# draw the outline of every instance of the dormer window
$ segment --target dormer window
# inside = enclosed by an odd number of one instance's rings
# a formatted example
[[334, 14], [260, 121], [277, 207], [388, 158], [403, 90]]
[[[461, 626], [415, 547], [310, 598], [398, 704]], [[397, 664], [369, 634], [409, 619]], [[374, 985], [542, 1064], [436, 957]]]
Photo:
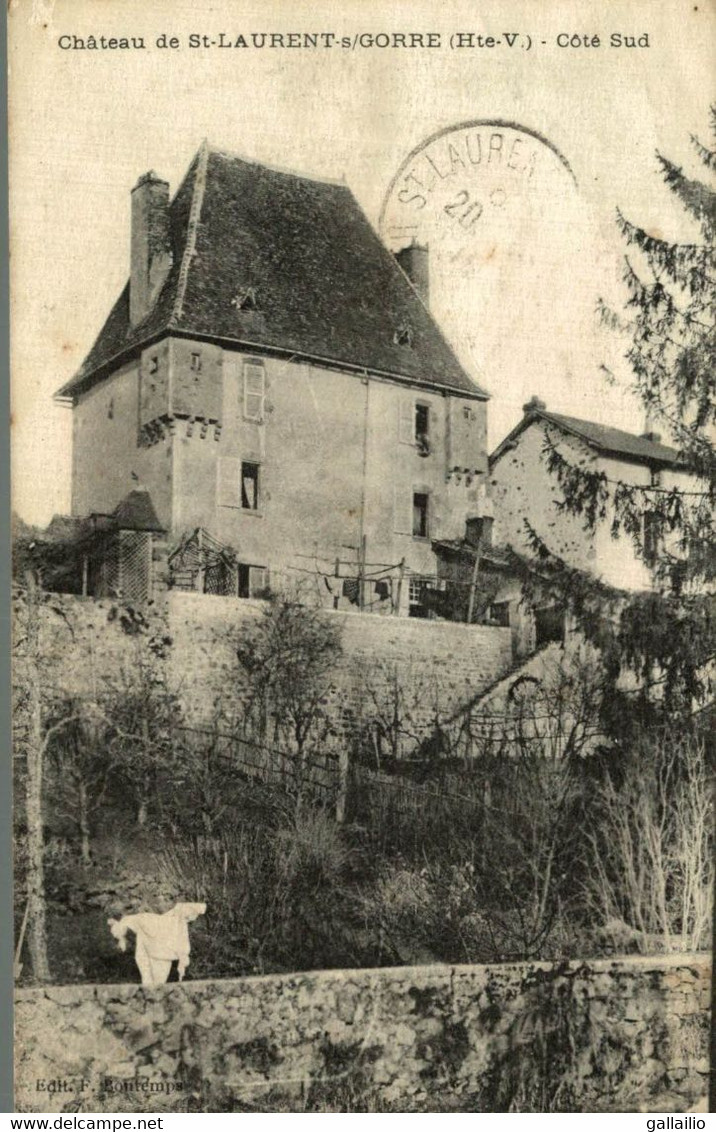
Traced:
[[414, 336], [413, 328], [408, 324], [403, 324], [395, 331], [394, 338], [395, 344], [412, 348]]
[[252, 311], [257, 309], [257, 293], [255, 287], [244, 287], [239, 289], [236, 295], [231, 302], [237, 311]]

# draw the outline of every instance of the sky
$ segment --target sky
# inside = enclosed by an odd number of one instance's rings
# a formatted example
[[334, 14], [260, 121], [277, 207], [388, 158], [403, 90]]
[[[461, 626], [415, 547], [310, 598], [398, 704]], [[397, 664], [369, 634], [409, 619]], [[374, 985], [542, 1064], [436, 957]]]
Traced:
[[[535, 147], [533, 178], [500, 164], [456, 167], [409, 222], [431, 251], [431, 307], [468, 371], [491, 395], [488, 416], [491, 448], [519, 420], [524, 399], [537, 394], [554, 410], [642, 431], [643, 411], [623, 387], [606, 384], [599, 364], [619, 366], [621, 347], [594, 314], [598, 297], [620, 304], [623, 246], [615, 224], [616, 209], [656, 234], [679, 239], [692, 234], [656, 170], [656, 150], [696, 172], [688, 135], [707, 137], [716, 56], [713, 4], [660, 0], [520, 3], [516, 0], [437, 4], [423, 0], [343, 0], [337, 2], [182, 0], [9, 0], [12, 443], [13, 506], [28, 522], [43, 523], [70, 507], [70, 410], [54, 403], [51, 396], [79, 367], [128, 275], [130, 190], [140, 175], [153, 168], [176, 188], [203, 139], [218, 148], [320, 178], [345, 179], [370, 220], [393, 248], [402, 242], [393, 229], [406, 212], [396, 177], [426, 170], [425, 154], [445, 158], [449, 139], [464, 145], [463, 123], [479, 123], [487, 145], [492, 122], [506, 122], [504, 146], [520, 137], [515, 155]], [[351, 47], [189, 47], [189, 35], [219, 38], [227, 42], [256, 34], [331, 33]], [[64, 50], [65, 36], [143, 37], [145, 50]], [[380, 46], [363, 37], [396, 34], [440, 37], [440, 47]], [[648, 39], [649, 47], [611, 47], [612, 34]], [[481, 204], [475, 224], [459, 226], [460, 204]], [[161, 34], [179, 39], [179, 48], [157, 47]], [[581, 38], [580, 45], [559, 47], [557, 36]], [[500, 41], [493, 47], [475, 45], [479, 35]], [[469, 47], [449, 46], [457, 33]], [[439, 131], [443, 141], [425, 145]]]

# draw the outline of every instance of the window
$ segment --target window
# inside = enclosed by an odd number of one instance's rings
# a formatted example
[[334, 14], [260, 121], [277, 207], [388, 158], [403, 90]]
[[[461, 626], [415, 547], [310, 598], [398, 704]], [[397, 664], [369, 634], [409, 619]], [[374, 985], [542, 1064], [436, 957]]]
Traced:
[[467, 406], [463, 406], [463, 418], [467, 421], [472, 421], [474, 417], [473, 410]]
[[427, 493], [419, 492], [413, 493], [413, 512], [412, 533], [414, 537], [424, 538], [428, 538], [428, 517], [429, 497]]
[[538, 648], [551, 642], [563, 643], [564, 639], [565, 617], [564, 610], [558, 606], [548, 606], [534, 610], [535, 624], [536, 644]]
[[425, 597], [426, 584], [425, 580], [419, 577], [412, 577], [409, 582], [409, 616], [422, 618], [427, 617], [427, 610], [424, 599]]
[[243, 371], [244, 383], [244, 407], [243, 411], [245, 419], [260, 422], [264, 419], [265, 374], [263, 364], [255, 362], [245, 362]]
[[430, 426], [430, 406], [423, 402], [417, 402], [408, 397], [403, 397], [399, 402], [398, 436], [399, 442], [416, 447], [421, 455], [428, 455], [430, 450], [429, 438]]
[[241, 507], [248, 510], [257, 511], [259, 507], [259, 464], [248, 462], [242, 462], [241, 467]]
[[158, 370], [158, 355], [153, 355], [149, 358], [148, 369], [149, 374], [155, 374]]
[[235, 297], [231, 300], [231, 304], [235, 307], [237, 311], [241, 310], [246, 311], [253, 311], [257, 309], [257, 296], [255, 287], [246, 286], [239, 289]]
[[433, 576], [425, 576], [415, 575], [409, 578], [409, 616], [415, 618], [444, 618], [447, 592], [447, 581]]
[[419, 449], [427, 454], [429, 450], [429, 407], [425, 404], [417, 402], [415, 406], [415, 441]]
[[238, 563], [238, 597], [243, 598], [253, 598], [263, 596], [268, 588], [268, 570], [264, 567]]
[[506, 627], [510, 627], [510, 606], [509, 601], [493, 602], [489, 607], [487, 613], [487, 623], [493, 626]]
[[412, 326], [406, 323], [399, 326], [394, 335], [394, 340], [395, 344], [412, 348], [414, 335]]
[[200, 352], [191, 352], [190, 367], [193, 372], [200, 372], [202, 367], [201, 356]]

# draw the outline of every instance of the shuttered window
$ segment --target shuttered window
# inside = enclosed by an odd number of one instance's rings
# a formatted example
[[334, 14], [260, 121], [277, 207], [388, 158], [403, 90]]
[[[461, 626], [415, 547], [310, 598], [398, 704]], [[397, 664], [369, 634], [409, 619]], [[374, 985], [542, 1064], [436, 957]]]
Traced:
[[393, 528], [395, 533], [408, 535], [412, 534], [413, 513], [412, 504], [412, 489], [408, 486], [394, 485], [394, 517]]
[[413, 445], [415, 442], [415, 403], [412, 398], [405, 396], [399, 402], [398, 437], [400, 443]]
[[217, 463], [217, 502], [219, 506], [239, 507], [241, 503], [240, 485], [241, 463], [238, 459], [231, 457], [220, 457]]
[[260, 422], [264, 420], [265, 372], [262, 364], [254, 362], [245, 362], [243, 371], [244, 383], [244, 417], [249, 420]]
[[242, 598], [250, 598], [262, 596], [268, 588], [269, 582], [269, 573], [267, 567], [238, 563], [238, 596]]

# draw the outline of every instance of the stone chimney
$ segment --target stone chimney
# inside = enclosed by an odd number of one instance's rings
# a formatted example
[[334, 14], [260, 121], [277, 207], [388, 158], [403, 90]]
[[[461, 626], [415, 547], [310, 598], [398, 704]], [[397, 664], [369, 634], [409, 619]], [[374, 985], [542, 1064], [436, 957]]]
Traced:
[[492, 545], [492, 538], [493, 524], [494, 520], [492, 516], [486, 516], [480, 517], [470, 516], [466, 518], [465, 533], [465, 542], [471, 547], [475, 549], [490, 549]]
[[426, 306], [429, 304], [429, 256], [428, 247], [414, 242], [395, 253], [396, 260], [422, 299]]
[[527, 415], [533, 412], [540, 411], [546, 411], [546, 403], [537, 396], [533, 395], [528, 402], [523, 405], [523, 413]]
[[166, 278], [172, 262], [169, 227], [169, 184], [151, 171], [140, 177], [132, 192], [131, 226], [130, 293], [130, 323], [135, 325], [142, 321], [151, 309], [160, 289]]
[[658, 444], [662, 439], [661, 433], [654, 428], [652, 414], [648, 409], [645, 414], [644, 429], [641, 435], [642, 438], [651, 441]]

